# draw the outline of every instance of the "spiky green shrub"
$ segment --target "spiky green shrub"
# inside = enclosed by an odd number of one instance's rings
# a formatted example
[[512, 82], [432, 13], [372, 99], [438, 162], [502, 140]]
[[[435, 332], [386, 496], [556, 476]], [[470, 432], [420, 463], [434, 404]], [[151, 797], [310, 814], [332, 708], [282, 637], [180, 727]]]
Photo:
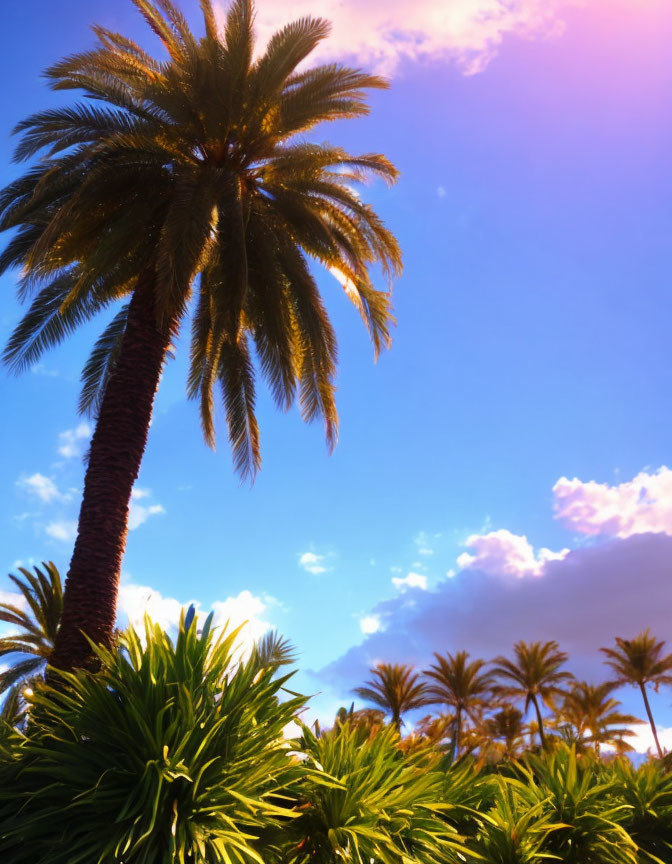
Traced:
[[520, 770], [523, 779], [532, 795], [554, 822], [561, 826], [548, 837], [543, 849], [567, 864], [637, 864], [636, 846], [622, 825], [628, 808], [619, 797], [612, 771], [604, 770], [601, 762], [591, 753], [584, 754], [579, 758], [574, 748], [560, 743], [553, 752], [528, 756]]
[[524, 783], [515, 779], [496, 776], [491, 781], [496, 790], [493, 808], [478, 815], [479, 829], [476, 836], [468, 842], [468, 851], [464, 859], [471, 864], [482, 862], [489, 864], [542, 864], [555, 857], [546, 851], [548, 838], [563, 826], [555, 822], [544, 802], [537, 799], [533, 791]]
[[20, 864], [243, 864], [261, 861], [256, 838], [276, 820], [292, 816], [282, 797], [305, 771], [289, 754], [282, 730], [304, 702], [299, 696], [280, 701], [281, 689], [289, 676], [278, 676], [272, 653], [255, 651], [247, 661], [235, 661], [236, 631], [213, 635], [210, 616], [199, 635], [196, 624], [183, 616], [175, 642], [158, 627], [146, 622], [144, 641], [132, 629], [122, 636], [118, 651], [96, 650], [102, 668], [95, 674], [80, 671], [64, 675], [58, 689], [46, 685], [35, 693], [30, 726], [10, 747], [0, 747], [0, 860]]
[[434, 770], [438, 757], [428, 750], [405, 754], [400, 750], [398, 733], [391, 725], [372, 734], [355, 723], [343, 722], [324, 734], [315, 734], [304, 726], [301, 745], [306, 767], [316, 770], [305, 774], [297, 804], [298, 817], [288, 825], [282, 838], [277, 838], [278, 858], [287, 864], [332, 864], [336, 862], [400, 864], [413, 861], [452, 864], [461, 860], [456, 853], [463, 848], [456, 831], [440, 816], [445, 808], [441, 800], [441, 775]]
[[636, 769], [628, 759], [622, 758], [613, 763], [613, 770], [617, 795], [627, 807], [624, 820], [624, 826], [640, 848], [638, 860], [641, 864], [649, 864], [655, 862], [662, 864], [672, 861], [672, 777], [659, 762], [650, 760]]

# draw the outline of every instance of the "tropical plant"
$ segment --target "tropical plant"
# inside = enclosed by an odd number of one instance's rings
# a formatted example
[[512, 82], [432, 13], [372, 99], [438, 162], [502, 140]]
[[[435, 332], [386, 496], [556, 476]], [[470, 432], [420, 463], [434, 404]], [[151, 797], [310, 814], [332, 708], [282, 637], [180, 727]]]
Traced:
[[605, 655], [607, 664], [615, 674], [613, 681], [616, 686], [631, 685], [639, 687], [653, 735], [659, 758], [663, 758], [663, 752], [658, 736], [647, 692], [647, 685], [652, 684], [657, 692], [661, 684], [672, 684], [672, 654], [664, 654], [665, 642], [656, 640], [647, 629], [631, 640], [616, 637], [616, 648], [600, 648], [601, 652]]
[[300, 815], [286, 826], [278, 840], [279, 845], [285, 845], [292, 851], [282, 859], [293, 864], [336, 864], [345, 860], [360, 864], [369, 864], [370, 860], [401, 864], [413, 861], [458, 864], [457, 852], [464, 851], [457, 833], [442, 817], [445, 808], [441, 803], [442, 775], [435, 770], [437, 758], [427, 747], [405, 755], [399, 748], [398, 732], [390, 725], [372, 736], [363, 728], [345, 722], [318, 737], [305, 727], [300, 752], [317, 771], [306, 778], [300, 789], [298, 811]]
[[502, 708], [481, 722], [475, 731], [475, 745], [480, 747], [482, 755], [487, 761], [512, 760], [516, 759], [521, 755], [524, 745], [527, 728], [521, 711], [513, 706], [505, 705]]
[[628, 758], [621, 758], [614, 763], [613, 770], [617, 796], [624, 806], [624, 819], [623, 824], [639, 847], [641, 864], [652, 862], [656, 864], [665, 864], [672, 859], [672, 775], [666, 770], [661, 761], [649, 760], [636, 769]]
[[0, 674], [0, 694], [6, 694], [4, 706], [5, 719], [13, 718], [13, 722], [19, 722], [24, 713], [21, 692], [28, 680], [42, 673], [52, 651], [61, 615], [63, 602], [62, 586], [59, 571], [52, 562], [44, 562], [41, 567], [34, 567], [32, 574], [27, 568], [18, 568], [20, 575], [9, 574], [9, 578], [18, 590], [17, 600], [13, 602], [0, 602], [0, 621], [10, 625], [11, 629], [8, 635], [0, 637], [0, 655], [5, 663], [10, 662]]
[[391, 714], [391, 722], [396, 729], [400, 730], [403, 722], [402, 715], [407, 712], [426, 705], [427, 690], [418, 673], [414, 672], [412, 665], [381, 663], [371, 670], [372, 679], [362, 687], [355, 688], [354, 693], [364, 701], [372, 703], [380, 708], [387, 714]]
[[565, 696], [559, 712], [559, 718], [568, 723], [576, 730], [578, 741], [584, 744], [592, 744], [598, 754], [600, 745], [611, 745], [621, 753], [633, 748], [627, 742], [627, 737], [634, 734], [630, 726], [641, 722], [637, 717], [623, 713], [620, 709], [621, 703], [611, 695], [617, 685], [609, 681], [598, 685], [592, 685], [584, 681], [575, 681]]
[[368, 114], [366, 90], [387, 86], [380, 77], [334, 64], [296, 70], [330, 30], [324, 19], [304, 18], [276, 33], [256, 59], [253, 49], [253, 8], [251, 0], [233, 0], [220, 32], [212, 0], [200, 0], [206, 34], [197, 38], [172, 0], [132, 0], [168, 54], [159, 61], [127, 37], [96, 26], [97, 47], [54, 64], [45, 74], [56, 91], [80, 90], [91, 99], [37, 113], [19, 124], [18, 162], [40, 154], [40, 160], [0, 194], [0, 229], [15, 231], [0, 258], [0, 271], [20, 266], [19, 297], [33, 302], [6, 345], [5, 360], [17, 372], [33, 365], [42, 352], [103, 310], [116, 309], [84, 368], [80, 407], [98, 417], [89, 452], [77, 537], [66, 583], [63, 616], [51, 663], [62, 670], [84, 665], [93, 658], [89, 641], [109, 647], [113, 639], [119, 575], [127, 530], [129, 501], [142, 459], [161, 371], [177, 335], [191, 315], [191, 352], [187, 391], [199, 404], [205, 440], [214, 446], [214, 389], [221, 390], [235, 467], [243, 475], [253, 475], [260, 466], [259, 432], [255, 412], [255, 356], [276, 403], [285, 410], [297, 399], [304, 420], [323, 417], [330, 448], [338, 433], [334, 391], [337, 340], [307, 260], [313, 259], [334, 273], [367, 325], [376, 353], [390, 343], [390, 292], [373, 287], [369, 268], [378, 263], [390, 278], [402, 268], [397, 240], [351, 186], [373, 175], [393, 183], [398, 172], [381, 154], [352, 156], [342, 149], [304, 138], [319, 123]]
[[301, 697], [279, 698], [289, 675], [277, 675], [277, 664], [261, 665], [257, 651], [241, 662], [235, 646], [238, 630], [213, 636], [210, 615], [199, 634], [193, 619], [188, 626], [183, 615], [175, 642], [147, 620], [143, 639], [132, 629], [121, 636], [118, 651], [95, 647], [101, 669], [95, 674], [81, 669], [59, 675], [58, 687], [43, 683], [32, 698], [31, 722], [8, 758], [0, 748], [0, 857], [15, 864], [73, 864], [77, 862], [122, 862], [126, 864], [186, 864], [190, 862], [259, 862], [254, 839], [275, 820], [292, 816], [286, 799], [299, 773], [306, 774], [289, 755], [290, 743], [283, 739], [283, 729], [305, 702]]
[[429, 679], [427, 689], [428, 701], [444, 705], [454, 713], [455, 723], [453, 739], [454, 757], [459, 756], [462, 736], [463, 720], [464, 714], [476, 724], [475, 712], [483, 708], [485, 695], [490, 691], [493, 681], [492, 675], [488, 672], [484, 672], [485, 661], [478, 659], [470, 662], [468, 652], [460, 651], [453, 655], [447, 652], [444, 656], [434, 652], [436, 663], [431, 665], [423, 674]]
[[504, 682], [496, 687], [496, 692], [507, 698], [523, 700], [526, 713], [531, 703], [535, 710], [541, 746], [546, 747], [546, 742], [540, 703], [550, 704], [551, 700], [562, 693], [562, 685], [571, 680], [571, 674], [561, 669], [568, 659], [568, 655], [559, 649], [557, 642], [553, 641], [528, 643], [520, 641], [515, 644], [513, 661], [501, 655], [493, 661], [492, 673]]
[[617, 797], [613, 774], [605, 775], [600, 769], [600, 761], [588, 753], [578, 759], [575, 748], [560, 745], [551, 752], [544, 752], [540, 755], [530, 754], [520, 767], [521, 776], [526, 786], [558, 828], [546, 839], [544, 847], [549, 857], [570, 864], [637, 864], [637, 847], [621, 823], [625, 816], [626, 809]]

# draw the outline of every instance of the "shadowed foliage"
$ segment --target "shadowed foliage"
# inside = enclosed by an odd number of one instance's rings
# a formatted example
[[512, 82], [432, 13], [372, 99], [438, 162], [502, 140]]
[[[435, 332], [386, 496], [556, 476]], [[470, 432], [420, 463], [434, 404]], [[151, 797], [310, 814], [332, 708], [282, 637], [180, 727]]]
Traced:
[[61, 578], [58, 570], [53, 563], [48, 562], [34, 568], [32, 573], [26, 568], [19, 568], [20, 575], [9, 574], [9, 578], [18, 591], [16, 601], [0, 603], [0, 621], [10, 625], [10, 634], [0, 637], [0, 656], [7, 667], [0, 674], [0, 694], [7, 694], [3, 706], [5, 719], [18, 718], [23, 712], [22, 689], [30, 679], [43, 673], [48, 659], [52, 651], [61, 616], [63, 600]]
[[53, 90], [83, 92], [85, 99], [35, 114], [18, 124], [17, 161], [40, 157], [28, 171], [0, 192], [0, 229], [14, 231], [0, 258], [0, 271], [20, 267], [19, 298], [31, 304], [6, 345], [5, 360], [16, 372], [30, 367], [48, 349], [101, 312], [113, 313], [84, 368], [80, 407], [98, 417], [90, 449], [76, 543], [66, 583], [63, 622], [51, 662], [64, 669], [88, 663], [92, 653], [81, 632], [109, 648], [113, 634], [118, 581], [127, 531], [129, 500], [145, 447], [154, 398], [164, 363], [181, 328], [191, 326], [188, 395], [198, 403], [205, 440], [215, 446], [215, 390], [220, 395], [237, 472], [252, 477], [261, 463], [256, 411], [256, 364], [281, 410], [297, 402], [304, 420], [323, 419], [330, 448], [338, 436], [334, 386], [337, 356], [336, 337], [308, 262], [315, 261], [337, 276], [368, 329], [376, 354], [390, 343], [391, 293], [373, 287], [371, 267], [379, 264], [388, 280], [401, 271], [397, 241], [354, 188], [373, 176], [394, 183], [398, 172], [384, 156], [374, 153], [359, 155], [305, 137], [317, 124], [367, 115], [367, 91], [388, 86], [380, 77], [336, 64], [299, 67], [330, 30], [321, 18], [302, 18], [276, 33], [263, 51], [255, 53], [252, 0], [233, 0], [220, 30], [211, 0], [201, 0], [204, 34], [196, 36], [172, 0], [131, 0], [162, 45], [163, 55], [156, 59], [127, 37], [96, 25], [96, 47], [55, 63], [46, 73]]

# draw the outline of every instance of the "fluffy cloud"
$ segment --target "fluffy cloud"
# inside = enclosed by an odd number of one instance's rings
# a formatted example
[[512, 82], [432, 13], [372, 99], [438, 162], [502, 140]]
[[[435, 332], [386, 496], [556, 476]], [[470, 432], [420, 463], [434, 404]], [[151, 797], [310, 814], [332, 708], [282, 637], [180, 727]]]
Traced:
[[425, 590], [427, 589], [427, 578], [425, 575], [412, 571], [407, 574], [407, 577], [392, 577], [392, 583], [397, 589], [403, 592], [410, 588]]
[[[139, 631], [143, 631], [145, 614], [164, 629], [171, 630], [177, 627], [182, 609], [194, 602], [199, 619], [206, 614], [198, 602], [191, 601], [182, 602], [175, 598], [163, 596], [160, 592], [148, 586], [136, 584], [131, 581], [125, 581], [120, 585], [118, 611]], [[248, 652], [254, 643], [270, 629], [270, 624], [262, 618], [267, 608], [267, 604], [248, 590], [243, 590], [237, 595], [212, 604], [214, 626], [222, 627], [228, 624], [229, 629], [242, 628], [238, 638], [238, 649], [244, 653]]]
[[66, 459], [72, 459], [83, 455], [86, 446], [92, 434], [92, 429], [88, 423], [82, 422], [76, 428], [63, 431], [59, 435], [59, 440], [58, 453]]
[[[403, 60], [453, 61], [466, 74], [474, 74], [484, 69], [497, 52], [504, 38], [511, 35], [527, 38], [554, 36], [564, 31], [560, 10], [578, 0], [450, 0], [416, 0], [410, 13], [407, 0], [323, 0], [317, 9], [313, 0], [278, 1], [259, 5], [257, 17], [257, 30], [263, 45], [271, 34], [289, 21], [306, 15], [319, 14], [333, 23], [332, 35], [318, 49], [320, 59], [347, 58], [389, 73]], [[219, 3], [222, 12], [227, 4]]]
[[23, 595], [17, 592], [11, 592], [0, 590], [0, 604], [6, 605], [10, 605], [23, 610], [27, 610], [28, 606]]
[[371, 635], [381, 630], [382, 625], [379, 616], [375, 615], [367, 615], [360, 619], [360, 628], [362, 633], [366, 635]]
[[327, 556], [310, 551], [302, 553], [298, 556], [299, 564], [305, 571], [314, 575], [318, 575], [329, 571], [331, 568], [326, 565]]
[[143, 504], [137, 503], [142, 499], [148, 498], [151, 494], [149, 490], [136, 487], [132, 490], [129, 508], [129, 519], [128, 524], [129, 530], [134, 530], [147, 521], [152, 516], [162, 514], [166, 512], [164, 507], [160, 504]]
[[61, 520], [55, 520], [47, 524], [44, 530], [47, 535], [53, 539], [68, 543], [74, 542], [77, 532], [77, 521], [63, 519]]
[[[529, 641], [556, 639], [570, 654], [572, 671], [591, 680], [602, 680], [606, 674], [598, 648], [612, 643], [616, 635], [629, 637], [648, 627], [660, 638], [672, 642], [672, 619], [669, 614], [670, 583], [672, 570], [672, 537], [660, 533], [613, 540], [600, 545], [570, 551], [562, 559], [546, 561], [543, 578], [502, 579], [500, 575], [473, 569], [442, 580], [430, 591], [416, 593], [412, 605], [402, 595], [379, 604], [368, 614], [379, 618], [382, 627], [318, 674], [321, 681], [344, 693], [363, 679], [373, 662], [380, 659], [424, 665], [431, 660], [432, 651], [468, 650], [472, 655], [488, 658], [510, 651], [513, 642], [522, 638]], [[634, 692], [624, 691], [624, 697], [635, 701], [627, 708], [640, 717], [641, 710]]]
[[20, 489], [37, 498], [43, 503], [49, 503], [61, 499], [62, 496], [55, 482], [50, 478], [38, 472], [29, 476], [20, 478], [15, 483]]
[[414, 539], [418, 554], [422, 556], [430, 556], [434, 554], [434, 550], [431, 544], [430, 538], [426, 532], [420, 531]]
[[654, 473], [641, 472], [631, 480], [617, 485], [561, 477], [553, 487], [555, 516], [569, 528], [586, 535], [604, 535], [624, 538], [636, 534], [650, 532], [663, 532], [672, 535], [672, 471], [663, 465]]
[[463, 553], [457, 559], [458, 566], [464, 570], [476, 570], [493, 575], [521, 578], [531, 576], [541, 576], [548, 561], [562, 560], [570, 550], [565, 549], [560, 552], [554, 552], [543, 547], [536, 552], [525, 535], [516, 535], [505, 529], [500, 529], [486, 534], [469, 536], [465, 545], [473, 550], [475, 554]]

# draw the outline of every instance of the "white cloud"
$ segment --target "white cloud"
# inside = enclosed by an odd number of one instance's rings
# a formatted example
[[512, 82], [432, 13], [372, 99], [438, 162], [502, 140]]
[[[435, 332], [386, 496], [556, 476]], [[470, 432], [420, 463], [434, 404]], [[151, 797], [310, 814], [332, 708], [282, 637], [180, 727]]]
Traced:
[[404, 591], [410, 588], [415, 588], [423, 591], [427, 589], [427, 576], [412, 571], [408, 573], [406, 577], [393, 577], [392, 580], [393, 585], [399, 590]]
[[75, 458], [83, 455], [86, 444], [90, 438], [92, 433], [92, 429], [88, 423], [83, 422], [73, 429], [67, 429], [59, 434], [59, 440], [58, 453], [62, 456], [67, 459]]
[[360, 627], [362, 634], [369, 635], [379, 632], [382, 628], [382, 624], [379, 615], [367, 615], [360, 619]]
[[[634, 748], [635, 752], [642, 754], [652, 753], [657, 756], [657, 750], [650, 724], [644, 723], [629, 726], [633, 734], [627, 736], [625, 740]], [[672, 752], [672, 727], [663, 727], [657, 726], [658, 736], [661, 746], [665, 752]], [[613, 752], [614, 748], [608, 745], [602, 745], [600, 749], [604, 752]]]
[[446, 195], [446, 191], [445, 187], [441, 186], [437, 186], [437, 196], [440, 198], [444, 198]]
[[465, 570], [478, 570], [487, 574], [520, 578], [530, 576], [541, 576], [547, 562], [561, 560], [569, 553], [568, 548], [556, 553], [543, 547], [536, 552], [525, 535], [516, 535], [505, 529], [501, 529], [484, 534], [473, 535], [468, 538], [465, 545], [474, 551], [474, 554], [462, 553], [457, 560], [458, 568]]
[[327, 556], [310, 551], [302, 553], [298, 556], [299, 565], [306, 571], [314, 575], [318, 575], [327, 572], [332, 569], [326, 565]]
[[555, 517], [568, 527], [580, 533], [593, 536], [602, 535], [625, 538], [634, 534], [651, 532], [672, 534], [672, 471], [663, 465], [654, 473], [641, 472], [631, 480], [617, 485], [561, 477], [553, 488]]
[[[473, 74], [483, 70], [496, 54], [507, 35], [529, 38], [555, 36], [563, 32], [564, 27], [560, 14], [560, 9], [581, 0], [435, 0], [416, 0], [410, 15], [407, 0], [321, 0], [318, 9], [313, 0], [277, 0], [272, 3], [260, 4], [257, 15], [257, 28], [260, 44], [264, 45], [271, 33], [290, 21], [306, 15], [318, 14], [332, 22], [332, 33], [314, 53], [320, 59], [346, 58], [390, 74], [402, 60], [451, 61], [466, 74]], [[228, 4], [219, 3], [220, 12]]]
[[57, 540], [70, 543], [74, 541], [77, 533], [77, 522], [73, 520], [56, 520], [51, 522], [46, 526], [45, 531], [48, 536]]
[[16, 607], [22, 610], [27, 610], [28, 606], [23, 595], [18, 592], [11, 592], [0, 590], [0, 604], [9, 605]]
[[47, 377], [60, 377], [60, 372], [47, 366], [41, 362], [36, 364], [31, 367], [31, 373], [37, 375]]
[[49, 503], [56, 500], [59, 500], [63, 497], [52, 479], [38, 472], [29, 476], [20, 478], [16, 482], [17, 486], [29, 494], [37, 498], [44, 503]]
[[152, 493], [150, 489], [135, 486], [131, 493], [131, 499], [129, 505], [129, 520], [128, 524], [129, 530], [135, 530], [141, 525], [145, 523], [151, 516], [163, 514], [166, 512], [164, 507], [160, 504], [139, 504], [138, 501], [150, 498]]

